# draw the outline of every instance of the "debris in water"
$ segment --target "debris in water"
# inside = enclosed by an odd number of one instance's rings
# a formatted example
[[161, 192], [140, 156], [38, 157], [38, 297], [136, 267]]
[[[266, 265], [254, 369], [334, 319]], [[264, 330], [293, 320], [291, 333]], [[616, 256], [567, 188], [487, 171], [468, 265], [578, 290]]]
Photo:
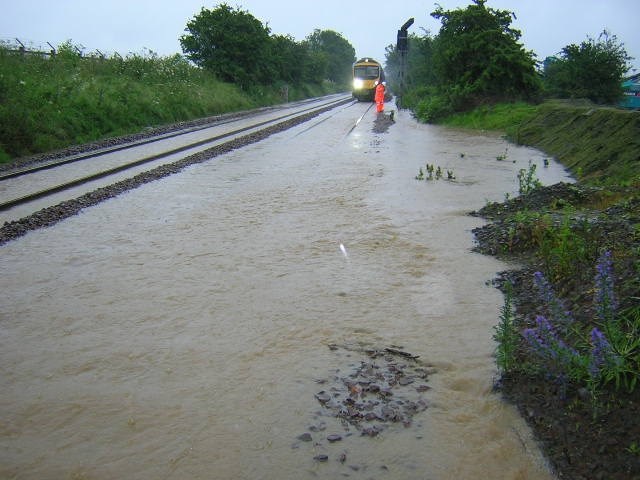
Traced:
[[325, 403], [331, 400], [331, 396], [326, 392], [325, 391], [321, 391], [316, 394], [316, 398], [322, 403]]
[[385, 352], [406, 357], [408, 358], [415, 359], [419, 358], [419, 356], [411, 354], [411, 353], [400, 350], [396, 348], [392, 348], [388, 347], [386, 349], [385, 347]]
[[[354, 427], [364, 436], [376, 436], [391, 424], [397, 423], [409, 427], [412, 423], [412, 418], [418, 413], [427, 409], [428, 405], [423, 393], [429, 390], [426, 384], [428, 375], [434, 372], [418, 361], [418, 356], [399, 349], [390, 347], [381, 349], [340, 346], [340, 350], [361, 353], [363, 358], [359, 363], [353, 363], [352, 353], [347, 353], [352, 369], [340, 369], [323, 384], [327, 388], [314, 395], [323, 408], [323, 414], [341, 419], [347, 431], [350, 425]], [[332, 344], [328, 347], [333, 351], [339, 351], [338, 345]], [[338, 436], [328, 435], [329, 442], [337, 441]]]
[[[333, 445], [349, 441], [354, 429], [360, 433], [360, 437], [376, 437], [393, 424], [410, 428], [414, 423], [414, 417], [429, 407], [424, 395], [430, 388], [426, 385], [429, 375], [436, 372], [433, 368], [418, 360], [418, 356], [405, 351], [402, 347], [394, 345], [384, 348], [332, 344], [327, 347], [344, 361], [345, 365], [330, 371], [326, 379], [314, 380], [318, 384], [322, 384], [325, 389], [317, 392], [315, 396], [321, 408], [315, 412], [314, 419], [307, 427], [308, 431], [298, 436], [292, 448], [299, 449], [304, 443], [313, 449], [313, 461], [325, 463], [330, 459], [328, 454], [318, 454], [318, 448], [328, 450], [337, 447]], [[332, 433], [321, 435], [317, 434], [327, 429], [328, 425], [320, 418], [333, 416], [345, 430], [344, 434]], [[344, 465], [347, 460], [347, 451], [343, 449], [336, 459]], [[358, 471], [360, 466], [348, 465], [353, 471]], [[338, 424], [332, 423], [331, 429], [335, 429]], [[341, 251], [344, 246], [340, 243]]]

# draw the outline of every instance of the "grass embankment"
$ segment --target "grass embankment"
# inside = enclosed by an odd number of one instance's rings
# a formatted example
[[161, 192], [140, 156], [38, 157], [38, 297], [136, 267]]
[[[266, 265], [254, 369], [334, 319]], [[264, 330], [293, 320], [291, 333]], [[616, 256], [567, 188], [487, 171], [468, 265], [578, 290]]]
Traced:
[[596, 107], [589, 105], [576, 105], [560, 102], [549, 102], [539, 106], [535, 115], [522, 122], [513, 139], [519, 143], [535, 146], [556, 157], [576, 175], [579, 180], [607, 185], [629, 185], [640, 180], [640, 112], [611, 108]]
[[517, 103], [508, 103], [489, 106], [483, 106], [467, 112], [456, 114], [446, 118], [440, 123], [449, 126], [482, 130], [502, 131], [507, 135], [513, 137], [517, 132], [518, 128], [522, 122], [531, 118], [537, 113], [538, 106], [523, 102]]
[[[0, 47], [0, 163], [17, 158], [111, 137], [138, 132], [146, 128], [283, 102], [280, 85], [258, 87], [244, 91], [235, 86], [217, 81], [212, 75], [192, 65], [181, 56], [159, 57], [154, 54], [104, 58], [81, 57], [73, 52], [64, 50], [53, 58], [19, 54]], [[288, 92], [290, 101], [327, 93], [336, 86], [324, 84], [312, 85], [290, 86]]]
[[502, 392], [519, 407], [541, 442], [545, 453], [562, 478], [640, 479], [640, 113], [564, 102], [549, 102], [538, 106], [518, 105], [489, 107], [448, 119], [448, 125], [507, 131], [512, 140], [539, 148], [558, 159], [574, 173], [577, 183], [551, 186], [524, 185], [529, 192], [500, 204], [488, 204], [477, 213], [493, 222], [475, 231], [479, 251], [507, 258], [517, 258], [523, 269], [502, 274], [500, 282], [507, 298], [495, 331], [497, 364], [502, 374]]

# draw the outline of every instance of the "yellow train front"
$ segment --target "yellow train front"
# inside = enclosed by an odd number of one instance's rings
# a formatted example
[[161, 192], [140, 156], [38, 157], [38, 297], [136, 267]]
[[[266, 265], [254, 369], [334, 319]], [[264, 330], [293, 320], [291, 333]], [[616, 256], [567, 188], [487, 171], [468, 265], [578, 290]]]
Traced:
[[363, 58], [356, 61], [353, 65], [353, 78], [352, 89], [353, 97], [360, 101], [374, 101], [375, 89], [378, 82], [384, 81], [384, 72], [380, 63], [370, 58]]

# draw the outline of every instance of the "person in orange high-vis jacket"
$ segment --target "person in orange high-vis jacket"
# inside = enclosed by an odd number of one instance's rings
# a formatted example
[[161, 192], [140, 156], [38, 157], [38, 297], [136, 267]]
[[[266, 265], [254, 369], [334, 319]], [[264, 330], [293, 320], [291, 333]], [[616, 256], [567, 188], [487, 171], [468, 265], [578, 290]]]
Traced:
[[376, 85], [375, 91], [375, 97], [374, 97], [376, 104], [376, 109], [378, 113], [383, 112], [384, 110], [385, 82], [381, 82]]

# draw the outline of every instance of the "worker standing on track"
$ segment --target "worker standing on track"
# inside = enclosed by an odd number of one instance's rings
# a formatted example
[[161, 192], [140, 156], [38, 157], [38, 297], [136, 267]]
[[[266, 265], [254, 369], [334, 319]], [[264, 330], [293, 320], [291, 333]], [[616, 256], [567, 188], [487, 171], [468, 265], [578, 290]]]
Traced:
[[375, 91], [375, 97], [374, 97], [376, 104], [376, 109], [378, 113], [384, 112], [385, 82], [381, 82], [377, 84]]

